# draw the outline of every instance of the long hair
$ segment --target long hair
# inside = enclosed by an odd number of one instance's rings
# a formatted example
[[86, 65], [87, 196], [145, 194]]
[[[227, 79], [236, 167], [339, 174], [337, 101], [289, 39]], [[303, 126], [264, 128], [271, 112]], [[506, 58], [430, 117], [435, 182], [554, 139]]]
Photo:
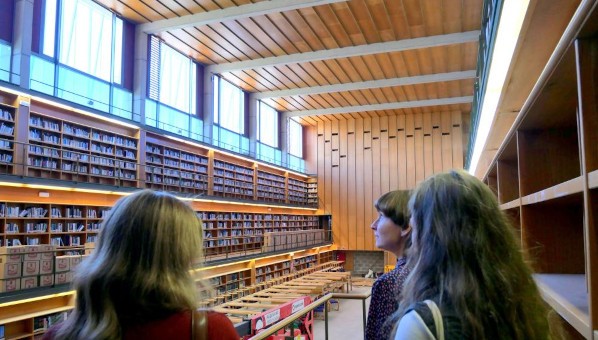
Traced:
[[431, 298], [442, 308], [452, 310], [460, 319], [463, 333], [474, 339], [492, 338], [501, 339], [549, 339], [551, 335], [548, 319], [548, 311], [540, 296], [529, 266], [525, 261], [514, 232], [491, 190], [476, 178], [462, 171], [451, 171], [428, 178], [415, 190], [409, 203], [412, 215], [412, 247], [407, 263], [413, 268], [403, 290], [398, 316], [402, 315], [413, 303]]
[[389, 218], [398, 226], [405, 230], [408, 226], [410, 217], [410, 213], [408, 208], [408, 204], [411, 192], [403, 190], [394, 190], [396, 191], [391, 191], [384, 194], [377, 199], [374, 205], [377, 211], [382, 213]]
[[103, 222], [95, 251], [79, 266], [73, 284], [77, 294], [75, 307], [71, 315], [56, 334], [56, 339], [121, 339], [123, 328], [130, 324], [141, 323], [162, 318], [174, 313], [195, 308], [196, 304], [196, 285], [189, 272], [191, 264], [202, 255], [201, 222], [191, 208], [173, 196], [165, 193], [144, 190], [122, 198], [116, 202]]

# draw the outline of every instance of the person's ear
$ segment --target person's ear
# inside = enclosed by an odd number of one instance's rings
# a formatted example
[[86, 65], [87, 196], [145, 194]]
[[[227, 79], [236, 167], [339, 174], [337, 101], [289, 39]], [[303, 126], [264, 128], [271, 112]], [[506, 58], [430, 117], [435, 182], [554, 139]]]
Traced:
[[408, 224], [406, 228], [402, 228], [401, 231], [401, 237], [406, 237], [410, 235], [412, 230], [411, 224]]

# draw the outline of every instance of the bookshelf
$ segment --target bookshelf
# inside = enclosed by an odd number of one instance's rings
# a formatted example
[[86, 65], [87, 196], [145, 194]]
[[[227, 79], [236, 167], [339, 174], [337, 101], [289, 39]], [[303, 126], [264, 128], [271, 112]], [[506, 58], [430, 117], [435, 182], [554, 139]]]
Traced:
[[333, 261], [336, 261], [336, 254], [334, 250], [328, 250], [330, 251], [320, 252], [318, 255], [318, 264], [322, 264]]
[[259, 200], [275, 202], [285, 203], [285, 176], [261, 170], [257, 170], [257, 199]]
[[138, 139], [98, 129], [34, 112], [30, 112], [29, 119], [27, 157], [27, 166], [24, 172], [26, 176], [113, 185], [137, 187], [137, 151]]
[[255, 283], [261, 283], [269, 281], [273, 279], [285, 276], [291, 274], [291, 260], [285, 260], [270, 264], [264, 266], [256, 267], [256, 276]]
[[598, 268], [598, 192], [596, 188], [596, 172], [598, 168], [598, 117], [596, 92], [598, 88], [598, 37], [598, 10], [594, 9], [571, 22], [576, 34], [567, 36], [562, 49], [556, 50], [522, 110], [515, 125], [511, 130], [485, 175], [484, 182], [497, 193], [501, 208], [506, 213], [531, 260], [536, 273], [534, 277], [545, 300], [565, 321], [567, 330], [575, 332], [576, 337], [593, 338], [598, 328]]
[[13, 172], [14, 152], [15, 144], [14, 144], [16, 108], [9, 105], [0, 103], [0, 173], [7, 173], [9, 174]]
[[82, 254], [85, 243], [94, 242], [99, 230], [101, 220], [110, 207], [97, 206], [28, 203], [24, 202], [0, 202], [0, 246], [7, 246], [51, 244], [60, 250]]
[[[264, 234], [269, 233], [290, 233], [298, 231], [318, 230], [324, 227], [320, 222], [320, 216], [308, 215], [302, 215], [259, 213], [233, 212], [198, 212], [198, 216], [202, 219], [203, 224], [204, 248], [204, 253], [207, 258], [226, 253], [256, 251], [263, 249], [264, 243]], [[301, 245], [309, 246], [317, 242], [305, 242]]]
[[317, 178], [309, 178], [307, 182], [307, 205], [312, 206], [318, 206], [319, 201], [318, 198], [318, 187]]
[[[225, 294], [234, 290], [241, 289], [247, 287], [251, 285], [251, 269], [245, 269], [247, 270], [242, 270], [209, 277], [205, 278], [213, 290], [215, 294], [220, 295]], [[210, 296], [207, 291], [200, 291], [200, 297], [206, 298]]]
[[147, 142], [145, 147], [146, 149], [146, 164], [145, 168], [146, 180], [146, 187], [153, 189], [198, 194], [207, 192], [208, 188], [208, 167], [209, 159], [206, 155], [184, 151], [172, 147], [168, 147], [160, 144]]
[[288, 202], [292, 204], [308, 205], [308, 185], [306, 180], [288, 177], [287, 188], [287, 194]]
[[[199, 296], [202, 304], [212, 306], [234, 299], [248, 293], [258, 291], [266, 287], [262, 284], [268, 281], [267, 277], [291, 279], [304, 273], [296, 273], [291, 270], [291, 263], [296, 259], [306, 265], [310, 257], [318, 257], [318, 252], [328, 253], [332, 250], [331, 246], [327, 246], [290, 253], [215, 266], [201, 268], [202, 279], [212, 286], [211, 291], [199, 290]], [[4, 326], [4, 334], [7, 339], [32, 339], [42, 336], [51, 325], [65, 318], [74, 305], [75, 300], [74, 291], [48, 295], [18, 301], [8, 304], [4, 304], [1, 309], [0, 328]], [[325, 269], [335, 266], [337, 262], [314, 264], [308, 265], [312, 270]]]
[[246, 165], [237, 164], [232, 162], [214, 158], [213, 163], [213, 195], [218, 196], [252, 200], [254, 199], [254, 172], [253, 165], [248, 164]]
[[313, 267], [317, 265], [317, 262], [316, 255], [306, 255], [308, 256], [298, 257], [293, 259], [293, 270], [295, 271], [299, 271]]

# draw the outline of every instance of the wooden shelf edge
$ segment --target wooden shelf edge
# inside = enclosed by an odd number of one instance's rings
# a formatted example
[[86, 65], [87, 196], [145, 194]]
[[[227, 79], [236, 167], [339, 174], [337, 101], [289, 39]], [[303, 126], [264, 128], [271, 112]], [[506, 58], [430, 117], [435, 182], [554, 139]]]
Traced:
[[500, 209], [502, 210], [506, 210], [519, 207], [521, 206], [521, 200], [518, 198], [514, 200], [500, 205]]
[[[575, 306], [559, 291], [555, 291], [547, 284], [543, 281], [549, 276], [554, 276], [549, 274], [535, 274], [534, 278], [541, 294], [544, 300], [564, 319], [581, 334], [586, 338], [591, 338], [592, 330], [590, 327], [590, 319], [589, 315], [585, 313]], [[585, 282], [585, 276], [581, 274], [576, 276], [575, 281], [580, 280]]]
[[588, 185], [589, 189], [594, 189], [598, 188], [598, 170], [595, 170], [587, 174], [588, 178]]
[[521, 205], [526, 205], [538, 203], [558, 198], [567, 196], [578, 193], [583, 192], [583, 178], [584, 177], [580, 176], [567, 181], [526, 196], [521, 198]]
[[[70, 310], [74, 308], [74, 306], [68, 305], [65, 306], [51, 309], [49, 309], [32, 313], [25, 314], [0, 320], [0, 324], [5, 324], [22, 320], [30, 318], [33, 318], [45, 315], [61, 312]], [[75, 291], [68, 292], [74, 295]]]

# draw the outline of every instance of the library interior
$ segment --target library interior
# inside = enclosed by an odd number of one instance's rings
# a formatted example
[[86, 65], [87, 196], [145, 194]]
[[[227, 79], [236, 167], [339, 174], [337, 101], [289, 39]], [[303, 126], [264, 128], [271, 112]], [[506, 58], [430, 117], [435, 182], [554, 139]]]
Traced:
[[[203, 255], [189, 270], [207, 283], [198, 287], [198, 305], [227, 315], [241, 339], [295, 339], [362, 338], [375, 279], [395, 268], [397, 255], [379, 248], [372, 224], [378, 218], [377, 199], [391, 190], [411, 191], [431, 176], [456, 168], [469, 172], [491, 189], [530, 262], [539, 294], [563, 325], [563, 331], [570, 339], [598, 339], [598, 0], [1, 0], [0, 5], [0, 339], [41, 339], [51, 326], [65, 320], [77, 303], [72, 283], [78, 267], [86, 264], [102, 234], [103, 222], [117, 201], [143, 189], [167, 192], [190, 205], [200, 219]], [[358, 334], [343, 334], [343, 323], [356, 325]]]

